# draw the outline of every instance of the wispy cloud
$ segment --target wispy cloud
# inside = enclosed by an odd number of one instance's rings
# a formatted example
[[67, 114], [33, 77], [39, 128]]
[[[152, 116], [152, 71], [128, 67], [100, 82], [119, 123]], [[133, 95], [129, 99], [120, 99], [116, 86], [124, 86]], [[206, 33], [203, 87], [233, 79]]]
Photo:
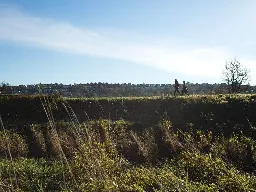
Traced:
[[[191, 45], [179, 45], [177, 42], [168, 44], [157, 43], [149, 38], [140, 41], [140, 38], [128, 38], [130, 32], [121, 33], [118, 31], [118, 35], [115, 37], [115, 30], [105, 33], [101, 30], [92, 30], [70, 24], [65, 22], [44, 18], [35, 17], [13, 9], [5, 9], [0, 10], [0, 40], [12, 41], [27, 45], [49, 49], [74, 54], [88, 55], [98, 57], [104, 57], [123, 60], [132, 62], [183, 74], [190, 74], [208, 77], [217, 77], [221, 76], [221, 72], [225, 61], [231, 57], [230, 53], [222, 47], [194, 47]], [[165, 38], [159, 38], [159, 42], [163, 42]]]

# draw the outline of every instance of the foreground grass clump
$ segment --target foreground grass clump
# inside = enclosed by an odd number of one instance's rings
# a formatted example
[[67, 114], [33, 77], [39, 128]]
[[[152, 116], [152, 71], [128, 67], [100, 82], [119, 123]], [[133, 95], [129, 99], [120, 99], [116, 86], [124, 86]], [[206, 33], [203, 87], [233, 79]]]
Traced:
[[208, 154], [193, 153], [189, 152], [184, 152], [181, 157], [180, 162], [181, 166], [187, 170], [188, 178], [193, 181], [196, 181], [202, 183], [208, 184], [212, 183], [217, 184], [216, 189], [224, 191], [255, 191], [256, 187], [256, 177], [249, 174], [244, 173], [238, 170], [231, 165], [229, 165], [220, 158], [214, 158]]
[[0, 160], [0, 191], [48, 191], [61, 190], [65, 185], [65, 178], [63, 177], [63, 173], [67, 172], [66, 167], [61, 165], [60, 163], [47, 161], [43, 159], [38, 160], [32, 159], [23, 158], [19, 158], [12, 161], [8, 160]]
[[28, 150], [27, 145], [25, 139], [20, 136], [22, 135], [17, 134], [17, 133], [6, 130], [2, 131], [0, 131], [0, 157], [7, 157], [11, 154], [12, 157], [22, 157], [27, 156]]
[[[256, 191], [256, 180], [254, 168], [256, 160], [255, 151], [256, 147], [253, 139], [242, 134], [234, 134], [228, 137], [221, 135], [215, 135], [210, 132], [191, 130], [183, 131], [174, 128], [170, 120], [162, 120], [157, 125], [150, 127], [122, 120], [118, 121], [99, 120], [97, 121], [89, 121], [83, 124], [59, 122], [53, 127], [46, 125], [34, 125], [30, 128], [34, 135], [34, 140], [39, 148], [45, 148], [45, 156], [38, 158], [21, 158], [17, 156], [11, 159], [7, 156], [2, 156], [0, 163], [0, 191], [100, 191], [125, 191], [136, 192], [153, 191], [157, 192], [174, 191]], [[9, 142], [10, 146], [16, 143], [8, 139], [14, 134], [8, 131], [9, 137], [3, 137], [4, 143]], [[21, 136], [17, 134], [14, 138], [26, 144]], [[67, 147], [68, 143], [72, 143], [72, 147]]]

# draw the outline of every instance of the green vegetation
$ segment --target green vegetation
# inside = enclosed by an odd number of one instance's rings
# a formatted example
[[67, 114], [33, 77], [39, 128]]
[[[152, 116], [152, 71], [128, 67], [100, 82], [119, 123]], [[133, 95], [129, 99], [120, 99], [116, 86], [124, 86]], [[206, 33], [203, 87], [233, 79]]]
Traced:
[[256, 168], [255, 107], [255, 95], [218, 95], [216, 96], [192, 96], [159, 98], [112, 98], [90, 99], [69, 99], [54, 97], [32, 96], [34, 97], [6, 96], [0, 97], [0, 112], [2, 121], [0, 135], [0, 191], [132, 191], [152, 191], [156, 192], [177, 191], [256, 191]]

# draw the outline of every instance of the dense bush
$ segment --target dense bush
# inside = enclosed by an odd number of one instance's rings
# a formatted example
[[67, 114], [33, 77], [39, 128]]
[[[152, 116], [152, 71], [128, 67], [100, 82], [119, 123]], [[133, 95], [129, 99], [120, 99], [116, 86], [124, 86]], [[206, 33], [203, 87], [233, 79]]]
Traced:
[[[187, 129], [191, 123], [196, 129], [211, 130], [214, 134], [222, 132], [228, 135], [242, 130], [244, 134], [252, 136], [255, 135], [255, 130], [251, 128], [256, 125], [256, 95], [228, 95], [198, 96], [167, 97], [148, 97], [124, 98], [90, 98], [72, 99], [36, 96], [0, 96], [0, 113], [5, 124], [11, 124], [15, 125], [17, 130], [18, 125], [22, 125], [34, 123], [36, 124], [47, 123], [49, 120], [41, 103], [46, 102], [51, 106], [52, 114], [56, 121], [65, 121], [74, 120], [74, 113], [78, 121], [82, 122], [90, 120], [109, 119], [114, 121], [122, 119], [132, 122], [137, 122], [147, 126], [155, 125], [164, 118], [169, 118], [175, 128]], [[18, 131], [23, 131], [20, 127]]]
[[0, 131], [0, 157], [12, 158], [13, 157], [23, 157], [27, 156], [28, 150], [26, 142], [19, 134], [6, 130], [2, 131]]

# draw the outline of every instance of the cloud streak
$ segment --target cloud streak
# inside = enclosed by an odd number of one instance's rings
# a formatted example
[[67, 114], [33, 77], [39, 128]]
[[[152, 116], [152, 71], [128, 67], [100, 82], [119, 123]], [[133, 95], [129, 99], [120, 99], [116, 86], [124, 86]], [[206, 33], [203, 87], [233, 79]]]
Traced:
[[[176, 73], [205, 77], [220, 78], [224, 62], [231, 57], [230, 53], [222, 47], [205, 47], [187, 48], [192, 45], [179, 45], [177, 42], [163, 45], [155, 42], [149, 38], [146, 40], [137, 40], [141, 38], [134, 40], [127, 37], [128, 33], [127, 32], [123, 33], [118, 32], [118, 36], [115, 38], [115, 31], [112, 31], [112, 34], [102, 32], [102, 30], [92, 30], [81, 27], [75, 26], [69, 23], [57, 21], [45, 18], [34, 17], [17, 10], [7, 8], [0, 10], [0, 40], [11, 41], [27, 45], [73, 54], [88, 55], [98, 57], [103, 57], [123, 60], [145, 65], [165, 70]], [[164, 38], [160, 38], [159, 41], [164, 41]]]

